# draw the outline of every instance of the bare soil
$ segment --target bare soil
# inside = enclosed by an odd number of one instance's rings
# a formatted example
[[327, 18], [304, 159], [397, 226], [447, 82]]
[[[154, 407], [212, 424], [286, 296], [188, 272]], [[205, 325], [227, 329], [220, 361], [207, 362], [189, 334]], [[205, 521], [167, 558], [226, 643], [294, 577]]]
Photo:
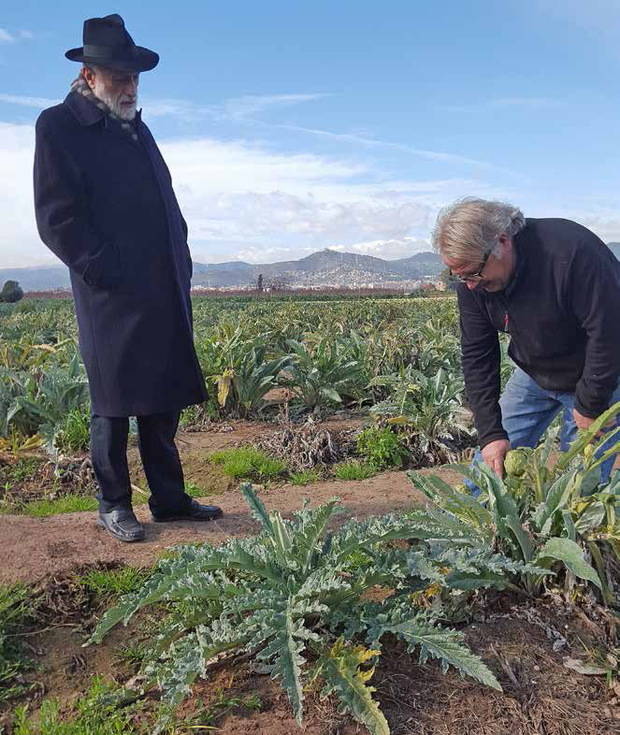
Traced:
[[[47, 518], [36, 518], [20, 515], [0, 515], [0, 556], [5, 562], [0, 568], [0, 582], [33, 581], [64, 573], [78, 565], [100, 562], [114, 562], [139, 566], [149, 565], [168, 547], [177, 544], [201, 541], [220, 543], [233, 536], [242, 536], [256, 532], [257, 528], [238, 489], [238, 483], [223, 476], [207, 457], [214, 451], [252, 440], [272, 427], [256, 424], [240, 424], [228, 431], [219, 432], [179, 433], [178, 442], [187, 481], [206, 489], [204, 502], [216, 503], [224, 509], [223, 519], [206, 523], [188, 522], [154, 523], [144, 502], [145, 496], [135, 492], [135, 514], [146, 525], [146, 540], [136, 544], [126, 544], [117, 540], [95, 525], [96, 514], [92, 512], [67, 513]], [[326, 481], [304, 486], [282, 485], [261, 489], [261, 495], [269, 508], [279, 510], [285, 515], [291, 514], [307, 500], [314, 507], [334, 497], [339, 497], [345, 510], [343, 517], [355, 516], [361, 518], [397, 511], [412, 505], [417, 497], [404, 472], [386, 472], [362, 481]], [[133, 483], [139, 487], [144, 487], [137, 450], [132, 448], [129, 456]], [[334, 421], [326, 423], [330, 429], [351, 428], [351, 421]], [[456, 476], [448, 470], [436, 470], [450, 481], [455, 481]]]
[[[70, 513], [44, 518], [10, 515], [0, 515], [0, 558], [5, 559], [0, 569], [0, 582], [31, 581], [68, 571], [77, 565], [105, 561], [141, 566], [151, 563], [170, 545], [201, 541], [220, 543], [231, 537], [246, 535], [257, 532], [257, 525], [249, 515], [246, 503], [237, 489], [230, 489], [218, 495], [205, 497], [203, 501], [220, 505], [224, 511], [224, 518], [206, 523], [188, 522], [152, 523], [147, 506], [136, 506], [136, 515], [146, 525], [146, 540], [136, 544], [126, 544], [115, 539], [95, 525], [96, 514], [91, 512]], [[334, 497], [339, 497], [347, 516], [365, 517], [397, 511], [411, 506], [416, 496], [404, 472], [387, 472], [362, 481], [327, 481], [305, 486], [284, 485], [271, 489], [262, 489], [261, 495], [268, 508], [280, 510], [285, 516], [299, 509], [306, 499], [314, 507]]]

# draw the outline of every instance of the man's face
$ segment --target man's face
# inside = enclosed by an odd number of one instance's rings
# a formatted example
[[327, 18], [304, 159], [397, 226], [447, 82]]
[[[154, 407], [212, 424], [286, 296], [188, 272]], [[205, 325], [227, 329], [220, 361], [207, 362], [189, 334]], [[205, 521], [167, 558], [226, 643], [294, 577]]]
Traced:
[[475, 263], [459, 261], [448, 257], [442, 257], [443, 261], [454, 276], [458, 276], [460, 281], [464, 281], [467, 288], [471, 290], [481, 289], [490, 292], [498, 292], [504, 290], [508, 284], [513, 274], [516, 261], [512, 241], [507, 235], [501, 235], [497, 244], [487, 257]]
[[115, 115], [124, 120], [133, 120], [136, 113], [138, 95], [139, 73], [125, 72], [99, 67], [95, 70], [86, 69], [84, 73], [86, 80], [96, 97], [105, 102]]

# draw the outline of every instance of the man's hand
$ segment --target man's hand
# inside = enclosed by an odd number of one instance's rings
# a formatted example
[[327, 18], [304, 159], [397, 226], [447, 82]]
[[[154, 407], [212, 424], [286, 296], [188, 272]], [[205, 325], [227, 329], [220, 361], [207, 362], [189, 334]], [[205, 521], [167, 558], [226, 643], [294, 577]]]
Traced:
[[485, 464], [491, 469], [500, 477], [504, 477], [504, 460], [508, 451], [510, 450], [510, 444], [508, 440], [500, 439], [491, 442], [484, 447], [481, 452]]
[[575, 407], [573, 410], [573, 417], [577, 428], [581, 430], [586, 429], [592, 424], [595, 419], [590, 418], [582, 415]]

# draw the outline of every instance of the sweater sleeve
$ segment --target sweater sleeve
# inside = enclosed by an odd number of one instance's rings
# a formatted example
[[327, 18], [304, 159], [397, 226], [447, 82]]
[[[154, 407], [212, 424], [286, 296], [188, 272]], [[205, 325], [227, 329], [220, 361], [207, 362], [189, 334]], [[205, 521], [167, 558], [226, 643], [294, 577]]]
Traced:
[[591, 238], [584, 239], [576, 251], [570, 267], [568, 283], [573, 312], [586, 334], [585, 364], [581, 377], [576, 387], [575, 407], [584, 416], [596, 418], [608, 407], [620, 374], [620, 265], [600, 240], [592, 234]]
[[457, 288], [460, 318], [462, 363], [467, 397], [472, 410], [481, 448], [495, 439], [508, 439], [507, 434], [502, 425], [499, 401], [500, 391], [500, 354], [499, 341], [496, 329], [471, 292], [463, 284]]
[[68, 151], [62, 148], [44, 116], [37, 121], [34, 167], [34, 197], [36, 221], [41, 239], [60, 260], [89, 285], [101, 288], [111, 289], [118, 285], [121, 277], [118, 253], [112, 243], [102, 242], [90, 225], [85, 187], [80, 169]]

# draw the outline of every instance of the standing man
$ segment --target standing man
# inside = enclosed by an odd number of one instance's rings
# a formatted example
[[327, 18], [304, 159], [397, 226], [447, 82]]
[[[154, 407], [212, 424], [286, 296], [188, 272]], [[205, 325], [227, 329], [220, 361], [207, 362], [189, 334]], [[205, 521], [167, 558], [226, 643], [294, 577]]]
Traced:
[[192, 520], [207, 521], [221, 516], [220, 508], [200, 505], [185, 493], [183, 473], [174, 440], [182, 408], [207, 398], [201, 370], [194, 350], [190, 290], [192, 264], [187, 242], [187, 227], [176, 200], [169, 171], [137, 107], [139, 73], [153, 69], [160, 59], [156, 53], [134, 44], [119, 14], [84, 21], [83, 46], [66, 52], [66, 58], [84, 65], [63, 103], [43, 111], [37, 122], [34, 185], [36, 218], [41, 239], [69, 267], [80, 336], [80, 348], [88, 376], [92, 406], [91, 447], [93, 466], [100, 490], [99, 525], [124, 542], [143, 540], [145, 531], [133, 513], [126, 451], [130, 416], [137, 416], [140, 455], [151, 492], [149, 503], [154, 521]]
[[[526, 219], [518, 208], [505, 203], [467, 198], [440, 212], [433, 235], [434, 244], [459, 285], [457, 289], [460, 316], [462, 361], [467, 395], [472, 409], [485, 464], [502, 476], [505, 456], [509, 448], [534, 447], [559, 411], [564, 412], [560, 447], [565, 451], [580, 429], [587, 428], [601, 413], [620, 399], [620, 262], [597, 236], [576, 222], [560, 219]], [[510, 334], [509, 354], [517, 366], [500, 400], [500, 355], [498, 331]], [[603, 480], [608, 478], [613, 460], [602, 468]]]

